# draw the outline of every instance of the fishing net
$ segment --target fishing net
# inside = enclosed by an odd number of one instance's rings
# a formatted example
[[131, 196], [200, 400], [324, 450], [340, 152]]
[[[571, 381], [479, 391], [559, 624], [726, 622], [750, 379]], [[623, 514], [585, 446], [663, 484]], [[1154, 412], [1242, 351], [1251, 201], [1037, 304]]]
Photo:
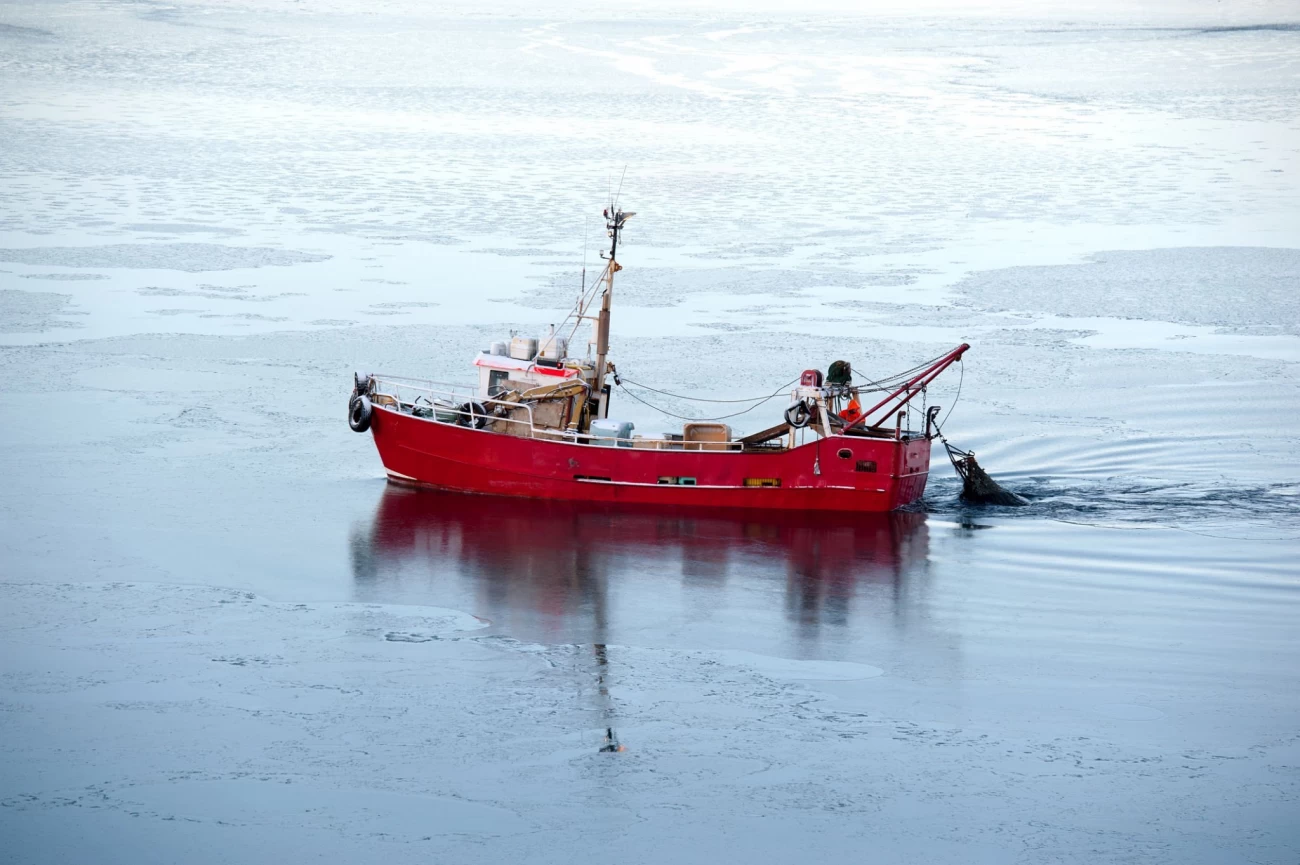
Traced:
[[967, 452], [953, 446], [944, 439], [943, 444], [956, 471], [963, 481], [962, 498], [968, 501], [989, 504], [1009, 506], [1022, 506], [1030, 503], [1025, 498], [1000, 486], [977, 463], [973, 452]]
[[841, 360], [837, 360], [830, 365], [825, 380], [826, 385], [846, 385], [850, 384], [852, 379], [851, 366], [848, 361]]

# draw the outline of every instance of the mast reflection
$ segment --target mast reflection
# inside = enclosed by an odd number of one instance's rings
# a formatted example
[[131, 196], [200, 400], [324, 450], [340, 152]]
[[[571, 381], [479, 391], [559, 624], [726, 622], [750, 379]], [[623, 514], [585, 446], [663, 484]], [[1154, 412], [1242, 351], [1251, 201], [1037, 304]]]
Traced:
[[[617, 669], [618, 644], [667, 637], [717, 617], [758, 632], [771, 632], [767, 618], [785, 618], [801, 643], [814, 643], [822, 627], [847, 630], [855, 600], [870, 594], [864, 618], [898, 615], [908, 578], [924, 568], [928, 553], [926, 516], [918, 513], [838, 515], [610, 508], [592, 504], [473, 496], [387, 486], [371, 524], [356, 528], [351, 537], [352, 568], [359, 600], [449, 605], [487, 618], [505, 634], [521, 640], [574, 645], [588, 660], [576, 669], [584, 712], [596, 712], [603, 735], [598, 751], [621, 752], [611, 688]], [[611, 634], [611, 607], [618, 611], [619, 632]]]

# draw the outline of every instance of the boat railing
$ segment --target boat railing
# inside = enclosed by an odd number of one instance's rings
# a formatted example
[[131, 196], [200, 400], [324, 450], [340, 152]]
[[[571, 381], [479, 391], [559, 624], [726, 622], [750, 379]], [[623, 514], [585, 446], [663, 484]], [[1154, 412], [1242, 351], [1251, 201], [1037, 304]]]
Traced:
[[[400, 412], [415, 414], [429, 420], [463, 426], [478, 427], [480, 420], [493, 423], [514, 424], [526, 429], [529, 437], [550, 439], [575, 443], [589, 443], [596, 440], [611, 441], [607, 438], [569, 429], [560, 429], [536, 425], [532, 404], [480, 396], [477, 388], [429, 380], [387, 375], [371, 375], [375, 395], [391, 398]], [[526, 411], [526, 418], [510, 417], [519, 409]], [[475, 404], [487, 410], [487, 415], [476, 410]], [[507, 410], [501, 414], [493, 410], [498, 408]], [[426, 409], [429, 414], [421, 416], [420, 411]], [[383, 406], [385, 401], [381, 400], [375, 404]]]
[[435, 380], [385, 374], [370, 375], [370, 378], [377, 383], [386, 383], [399, 387], [431, 393], [442, 393], [452, 398], [471, 399], [478, 400], [478, 390], [477, 386], [443, 382]]
[[[372, 385], [371, 398], [376, 406], [390, 408], [428, 420], [455, 425], [481, 428], [478, 422], [497, 424], [517, 424], [520, 428], [519, 433], [528, 437], [579, 444], [597, 443], [636, 448], [636, 439], [614, 439], [570, 429], [540, 426], [536, 424], [532, 406], [528, 403], [479, 396], [478, 388], [429, 380], [383, 374], [370, 375]], [[740, 440], [724, 442], [687, 442], [652, 439], [643, 439], [674, 450], [711, 450], [740, 453], [745, 447]], [[522, 408], [526, 413], [526, 418], [509, 416]], [[476, 404], [487, 412], [477, 410]], [[507, 411], [498, 413], [498, 407]]]
[[[525, 437], [578, 444], [618, 445], [623, 447], [694, 451], [703, 450], [738, 453], [754, 447], [739, 439], [722, 442], [685, 442], [678, 439], [613, 439], [571, 429], [536, 425], [532, 404], [480, 396], [477, 387], [391, 375], [372, 375], [372, 399], [376, 405], [437, 422], [474, 428], [502, 424], [517, 424], [518, 430], [511, 433]], [[852, 426], [836, 429], [838, 433], [871, 438], [912, 440], [923, 437], [921, 433], [903, 428], [901, 416], [894, 428]], [[527, 417], [512, 417], [522, 408]]]
[[[383, 374], [371, 376], [373, 400], [377, 406], [392, 408], [430, 420], [467, 426], [476, 426], [480, 420], [518, 424], [535, 430], [531, 406], [521, 403], [481, 397], [476, 387], [415, 378]], [[511, 410], [523, 408], [527, 411], [527, 419], [499, 415], [492, 410], [498, 407], [507, 407]], [[476, 404], [486, 410], [487, 414], [476, 410]]]

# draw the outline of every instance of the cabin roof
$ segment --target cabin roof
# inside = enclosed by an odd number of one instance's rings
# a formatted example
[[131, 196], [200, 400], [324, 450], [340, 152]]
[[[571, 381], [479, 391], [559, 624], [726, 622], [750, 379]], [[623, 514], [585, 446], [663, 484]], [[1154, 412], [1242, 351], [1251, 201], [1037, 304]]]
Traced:
[[570, 378], [575, 377], [579, 374], [577, 370], [560, 367], [556, 368], [536, 365], [534, 361], [525, 361], [507, 356], [479, 353], [473, 362], [475, 366], [498, 370], [536, 372], [555, 377]]

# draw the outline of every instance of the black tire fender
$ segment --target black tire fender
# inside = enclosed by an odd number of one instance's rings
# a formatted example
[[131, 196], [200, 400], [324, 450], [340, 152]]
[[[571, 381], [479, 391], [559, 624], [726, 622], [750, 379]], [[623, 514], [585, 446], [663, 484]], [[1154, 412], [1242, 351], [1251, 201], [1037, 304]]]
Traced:
[[488, 412], [485, 406], [480, 402], [472, 401], [463, 404], [458, 407], [457, 424], [482, 430], [486, 425], [488, 420]]
[[805, 401], [801, 400], [790, 405], [785, 412], [784, 416], [786, 421], [794, 428], [799, 429], [805, 428], [810, 423], [813, 413]]
[[363, 394], [350, 399], [348, 420], [350, 428], [356, 433], [365, 433], [371, 425], [373, 410], [370, 400]]

